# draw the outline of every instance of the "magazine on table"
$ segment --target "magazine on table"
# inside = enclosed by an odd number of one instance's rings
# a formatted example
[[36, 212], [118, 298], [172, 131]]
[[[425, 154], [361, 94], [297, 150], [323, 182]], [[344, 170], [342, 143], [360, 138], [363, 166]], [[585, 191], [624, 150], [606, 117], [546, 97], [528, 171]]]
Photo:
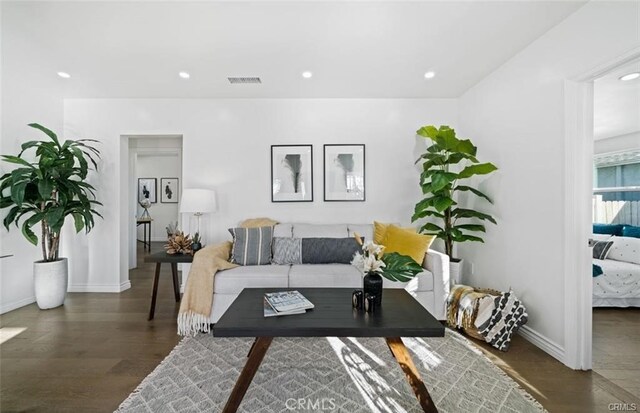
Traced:
[[265, 296], [263, 300], [264, 308], [264, 317], [269, 317], [289, 315], [298, 314], [303, 314], [307, 311], [303, 309], [294, 310], [290, 311], [280, 312], [276, 311], [269, 303]]
[[294, 311], [301, 311], [303, 312], [308, 309], [313, 309], [314, 305], [301, 294], [297, 291], [285, 291], [281, 292], [265, 293], [265, 299], [270, 306], [278, 313], [282, 313]]

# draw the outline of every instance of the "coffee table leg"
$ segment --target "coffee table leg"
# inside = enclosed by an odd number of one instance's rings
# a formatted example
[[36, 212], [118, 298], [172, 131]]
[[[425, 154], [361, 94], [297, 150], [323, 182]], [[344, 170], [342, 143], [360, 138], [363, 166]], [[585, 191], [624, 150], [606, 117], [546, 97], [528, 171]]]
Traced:
[[148, 320], [152, 320], [154, 318], [154, 314], [155, 310], [157, 294], [159, 279], [161, 264], [159, 261], [156, 265], [153, 288], [152, 297]]
[[171, 263], [171, 267], [173, 279], [174, 293], [176, 302], [180, 302], [180, 293], [178, 276], [177, 265], [176, 263]]
[[257, 337], [252, 348], [249, 353], [247, 361], [231, 393], [223, 410], [223, 413], [235, 413], [240, 405], [242, 400], [270, 345], [273, 339], [272, 337]]
[[431, 413], [437, 413], [438, 411], [425, 385], [420, 376], [418, 371], [413, 362], [408, 351], [400, 337], [389, 337], [385, 339], [393, 355], [399, 364], [406, 376], [408, 381], [412, 388], [424, 412]]

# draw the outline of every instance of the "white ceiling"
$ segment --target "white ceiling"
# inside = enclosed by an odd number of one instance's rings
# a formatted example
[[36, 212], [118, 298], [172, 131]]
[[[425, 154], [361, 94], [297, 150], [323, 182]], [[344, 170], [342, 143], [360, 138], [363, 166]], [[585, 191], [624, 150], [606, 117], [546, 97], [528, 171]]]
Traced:
[[[50, 77], [60, 83], [65, 97], [359, 97], [367, 98], [406, 97], [457, 97], [581, 6], [585, 2], [556, 1], [408, 2], [130, 2], [118, 3], [96, 2], [2, 2], [2, 50], [4, 79], [8, 82], [25, 76]], [[229, 85], [227, 76], [261, 76], [262, 85]], [[67, 71], [73, 78], [66, 80], [57, 78], [56, 71]], [[183, 70], [191, 73], [191, 80], [182, 80], [176, 74]], [[437, 72], [435, 79], [425, 80], [423, 76], [428, 69]], [[313, 78], [305, 81], [300, 74], [307, 69], [313, 72]]]
[[628, 81], [619, 81], [620, 76], [634, 72], [640, 72], [640, 60], [625, 65], [615, 70], [596, 81], [594, 87], [594, 136], [596, 140], [624, 135], [640, 131], [640, 78]]

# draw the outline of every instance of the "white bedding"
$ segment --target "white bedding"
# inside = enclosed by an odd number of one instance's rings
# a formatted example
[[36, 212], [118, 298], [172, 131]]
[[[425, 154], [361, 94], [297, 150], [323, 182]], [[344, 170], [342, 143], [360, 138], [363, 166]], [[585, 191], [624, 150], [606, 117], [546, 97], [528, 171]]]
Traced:
[[605, 273], [593, 278], [593, 307], [628, 307], [630, 306], [640, 307], [640, 265], [626, 262], [607, 259], [603, 260], [593, 259], [593, 263], [600, 266]]

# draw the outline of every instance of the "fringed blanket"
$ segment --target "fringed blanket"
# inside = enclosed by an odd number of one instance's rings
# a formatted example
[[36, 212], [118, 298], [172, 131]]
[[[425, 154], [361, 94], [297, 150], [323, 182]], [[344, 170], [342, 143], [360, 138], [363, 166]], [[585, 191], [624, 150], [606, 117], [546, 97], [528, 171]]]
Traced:
[[184, 336], [194, 336], [199, 332], [210, 332], [210, 318], [213, 296], [214, 277], [217, 271], [237, 267], [236, 264], [228, 262], [232, 243], [227, 241], [223, 243], [205, 247], [195, 254], [181, 303], [177, 321], [178, 325], [178, 334]]

